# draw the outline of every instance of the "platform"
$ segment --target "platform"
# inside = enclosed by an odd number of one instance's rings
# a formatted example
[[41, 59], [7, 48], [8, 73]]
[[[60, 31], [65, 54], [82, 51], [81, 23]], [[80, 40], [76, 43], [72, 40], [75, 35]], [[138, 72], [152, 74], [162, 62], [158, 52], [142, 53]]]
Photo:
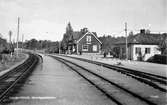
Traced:
[[8, 104], [11, 105], [115, 105], [115, 103], [114, 103], [98, 90], [88, 82], [63, 64], [56, 60], [52, 58], [47, 56], [43, 56], [43, 63], [42, 63], [37, 67], [24, 85], [22, 88], [17, 91], [19, 92], [11, 97], [10, 98], [12, 103]]
[[123, 60], [111, 58], [108, 57], [104, 58], [103, 55], [66, 55], [69, 56], [80, 58], [91, 60], [105, 63], [113, 65], [117, 65], [118, 66], [132, 69], [140, 71], [149, 73], [159, 75], [165, 77], [167, 77], [167, 65], [163, 64], [159, 64], [146, 62], [135, 61], [129, 60]]

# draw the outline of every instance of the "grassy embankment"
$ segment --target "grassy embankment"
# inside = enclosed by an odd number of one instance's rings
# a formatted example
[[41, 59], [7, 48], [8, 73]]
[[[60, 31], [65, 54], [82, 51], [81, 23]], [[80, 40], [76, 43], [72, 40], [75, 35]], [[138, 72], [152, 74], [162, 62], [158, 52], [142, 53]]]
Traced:
[[11, 56], [10, 54], [9, 54], [2, 54], [4, 55], [0, 55], [0, 72], [4, 70], [8, 69], [14, 65], [24, 60], [25, 58], [26, 60], [26, 55], [24, 54], [18, 54], [18, 58], [15, 53], [14, 55]]

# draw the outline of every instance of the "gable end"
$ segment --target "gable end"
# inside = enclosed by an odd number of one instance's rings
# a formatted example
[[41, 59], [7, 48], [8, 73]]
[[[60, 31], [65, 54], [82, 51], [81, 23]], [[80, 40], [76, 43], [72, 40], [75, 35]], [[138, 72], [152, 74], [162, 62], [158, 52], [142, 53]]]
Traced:
[[91, 32], [87, 32], [87, 33], [83, 35], [80, 39], [77, 40], [77, 44], [78, 43], [88, 34], [90, 34], [95, 37], [96, 40], [101, 44], [103, 43], [96, 37], [98, 36], [96, 36]]

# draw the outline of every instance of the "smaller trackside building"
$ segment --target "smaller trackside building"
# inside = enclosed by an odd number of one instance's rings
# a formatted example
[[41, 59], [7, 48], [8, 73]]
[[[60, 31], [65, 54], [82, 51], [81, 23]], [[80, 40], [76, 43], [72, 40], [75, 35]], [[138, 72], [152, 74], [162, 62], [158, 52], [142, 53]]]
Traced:
[[[165, 34], [153, 33], [146, 33], [145, 30], [141, 30], [140, 33], [139, 33], [128, 38], [128, 59], [133, 60], [141, 60], [146, 61], [153, 56], [157, 54], [161, 54], [162, 53], [158, 50], [159, 48], [159, 46], [158, 46], [160, 42], [163, 38], [166, 38]], [[126, 43], [124, 42], [122, 43], [120, 43], [116, 44], [115, 50], [116, 48], [118, 53], [119, 58], [124, 59], [126, 58]]]
[[[128, 43], [128, 59], [133, 60], [140, 60], [140, 59], [139, 57], [143, 56], [142, 57], [144, 61], [148, 60], [148, 59], [156, 54], [160, 54], [160, 51], [158, 49], [158, 45], [152, 44], [135, 43], [134, 43]], [[125, 59], [126, 55], [125, 57], [126, 53], [126, 48], [125, 43], [120, 44], [116, 45], [119, 46], [120, 53], [119, 54], [119, 58], [124, 59]]]
[[76, 41], [76, 46], [77, 54], [82, 53], [100, 53], [101, 49], [102, 42], [98, 39], [98, 37], [91, 32], [88, 32], [85, 34], [77, 40]]

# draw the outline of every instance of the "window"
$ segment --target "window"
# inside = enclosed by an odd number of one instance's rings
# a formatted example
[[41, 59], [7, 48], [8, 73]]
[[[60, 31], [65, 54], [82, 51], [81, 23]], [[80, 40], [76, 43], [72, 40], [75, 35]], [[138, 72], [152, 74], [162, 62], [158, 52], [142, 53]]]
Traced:
[[150, 54], [150, 48], [145, 48], [145, 54]]
[[91, 43], [91, 36], [87, 36], [86, 39], [87, 43]]
[[97, 51], [97, 45], [93, 45], [93, 51]]
[[140, 47], [136, 47], [135, 52], [136, 54], [140, 54], [141, 52], [141, 48]]
[[88, 45], [83, 45], [82, 47], [82, 51], [88, 51]]

